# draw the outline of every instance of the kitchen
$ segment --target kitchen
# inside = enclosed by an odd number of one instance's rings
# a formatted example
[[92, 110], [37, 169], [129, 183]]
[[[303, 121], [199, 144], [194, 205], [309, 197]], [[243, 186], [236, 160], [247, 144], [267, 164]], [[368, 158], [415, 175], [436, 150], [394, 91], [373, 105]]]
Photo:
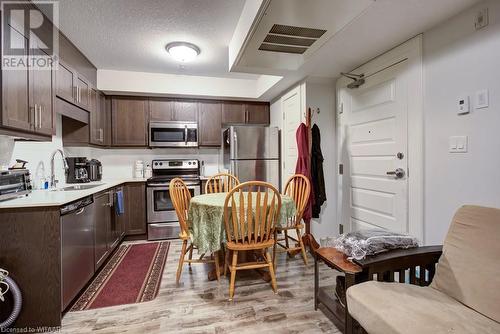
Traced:
[[[485, 67], [472, 68], [472, 59], [458, 50], [472, 50], [475, 59], [499, 54], [489, 41], [498, 29], [498, 4], [491, 0], [393, 1], [318, 0], [311, 4], [296, 0], [188, 0], [67, 0], [63, 1], [2, 1], [2, 55], [0, 140], [0, 329], [82, 332], [106, 331], [195, 332], [226, 332], [241, 327], [249, 332], [270, 331], [344, 332], [325, 310], [315, 311], [317, 277], [324, 286], [340, 286], [337, 271], [314, 267], [315, 253], [304, 240], [313, 235], [322, 244], [335, 237], [362, 227], [397, 221], [401, 232], [416, 236], [424, 244], [442, 244], [455, 208], [467, 202], [497, 207], [497, 188], [467, 174], [471, 153], [479, 174], [491, 175], [498, 159], [490, 163], [483, 145], [497, 145], [481, 137], [495, 132], [490, 124], [498, 124], [498, 116], [489, 111], [495, 107], [497, 85]], [[284, 218], [299, 217], [293, 231], [281, 230], [263, 250], [229, 251], [227, 217], [236, 217], [236, 211], [228, 213], [229, 197], [205, 196], [233, 191], [223, 177], [235, 178], [235, 188], [248, 182], [265, 182], [280, 200], [278, 207]], [[401, 87], [409, 87], [403, 117], [385, 114], [375, 121], [358, 110], [386, 107], [399, 102]], [[399, 191], [358, 187], [356, 182], [373, 172], [379, 180], [397, 183]], [[182, 180], [184, 202], [174, 198], [170, 183]], [[391, 118], [412, 122], [395, 137]], [[452, 80], [460, 66], [475, 73], [471, 77]], [[236, 275], [240, 260], [250, 263], [250, 274]], [[308, 187], [289, 186], [296, 176], [308, 179]], [[378, 140], [392, 151], [379, 160]], [[287, 192], [290, 188], [297, 192], [308, 189], [305, 201]], [[455, 176], [463, 179], [468, 191], [455, 188]], [[407, 139], [396, 152], [388, 142]], [[39, 60], [25, 67], [24, 60]], [[267, 258], [267, 249], [272, 249], [272, 260]]]

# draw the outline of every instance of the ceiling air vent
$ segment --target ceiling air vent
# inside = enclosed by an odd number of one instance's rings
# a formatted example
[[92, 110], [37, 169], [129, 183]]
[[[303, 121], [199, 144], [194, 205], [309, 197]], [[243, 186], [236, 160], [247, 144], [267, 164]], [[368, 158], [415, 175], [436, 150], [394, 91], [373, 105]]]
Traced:
[[302, 27], [274, 24], [265, 38], [262, 44], [260, 45], [259, 50], [277, 52], [300, 54], [306, 52], [308, 48], [326, 32], [326, 30]]

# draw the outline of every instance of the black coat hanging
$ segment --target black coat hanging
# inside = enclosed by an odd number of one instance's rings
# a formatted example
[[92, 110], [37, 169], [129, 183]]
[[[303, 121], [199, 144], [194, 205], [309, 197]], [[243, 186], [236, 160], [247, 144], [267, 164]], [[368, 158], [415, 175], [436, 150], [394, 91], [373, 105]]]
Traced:
[[311, 174], [313, 191], [314, 199], [312, 209], [312, 218], [319, 218], [321, 207], [326, 200], [326, 191], [324, 179], [323, 167], [323, 163], [324, 159], [322, 153], [321, 148], [320, 129], [315, 123], [312, 129], [311, 158]]

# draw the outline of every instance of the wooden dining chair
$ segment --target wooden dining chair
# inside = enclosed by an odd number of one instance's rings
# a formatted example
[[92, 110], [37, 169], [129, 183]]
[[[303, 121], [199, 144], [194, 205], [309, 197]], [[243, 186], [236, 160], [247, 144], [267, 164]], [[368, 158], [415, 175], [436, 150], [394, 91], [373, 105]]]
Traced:
[[231, 174], [225, 173], [218, 173], [218, 174], [211, 176], [206, 183], [205, 188], [205, 193], [214, 193], [229, 192], [236, 186], [240, 184], [240, 182], [237, 177]]
[[[176, 276], [176, 282], [178, 285], [181, 275], [184, 262], [186, 262], [190, 265], [193, 263], [215, 263], [217, 279], [220, 280], [220, 275], [218, 254], [213, 254], [213, 258], [205, 258], [205, 254], [203, 254], [197, 259], [192, 259], [193, 251], [196, 247], [191, 241], [188, 223], [189, 222], [188, 217], [189, 204], [191, 199], [191, 195], [183, 180], [179, 178], [175, 178], [169, 182], [169, 194], [177, 215], [181, 229], [179, 237], [182, 241], [182, 246]], [[185, 258], [187, 251], [189, 254], [187, 261]]]
[[[304, 263], [307, 265], [307, 257], [301, 235], [301, 231], [304, 226], [302, 223], [302, 217], [309, 199], [311, 188], [308, 178], [301, 174], [295, 174], [288, 179], [284, 191], [284, 195], [287, 195], [293, 198], [296, 208], [296, 213], [294, 217], [289, 217], [284, 225], [277, 227], [277, 231], [284, 233], [284, 239], [277, 239], [277, 244], [285, 249], [289, 255], [295, 252], [300, 251], [302, 255]], [[297, 237], [296, 239], [287, 233], [291, 230], [295, 230]], [[290, 241], [294, 242], [297, 246], [293, 247], [290, 245]], [[282, 243], [284, 240], [285, 244]]]
[[[268, 253], [268, 249], [275, 246], [275, 231], [281, 208], [281, 197], [278, 191], [269, 183], [258, 181], [249, 181], [241, 184], [232, 189], [226, 197], [224, 207], [224, 222], [226, 231], [228, 256], [232, 252], [232, 263], [226, 267], [230, 270], [230, 278], [229, 299], [233, 300], [236, 274], [237, 270], [244, 270], [264, 268], [268, 268], [271, 278], [272, 290], [277, 294], [276, 278], [272, 258]], [[250, 262], [238, 263], [238, 252], [245, 252], [254, 251], [255, 261]]]

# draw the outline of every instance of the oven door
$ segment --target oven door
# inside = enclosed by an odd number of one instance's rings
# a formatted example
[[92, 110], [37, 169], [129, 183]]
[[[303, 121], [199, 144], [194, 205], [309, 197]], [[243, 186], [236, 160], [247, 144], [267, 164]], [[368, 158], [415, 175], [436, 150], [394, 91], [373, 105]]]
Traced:
[[[147, 186], [147, 219], [148, 223], [172, 222], [176, 222], [178, 221], [174, 206], [170, 197], [168, 184], [151, 184]], [[186, 185], [192, 196], [200, 195], [200, 183]]]
[[149, 133], [149, 141], [151, 147], [198, 147], [198, 127], [196, 122], [185, 122], [181, 123], [177, 122], [150, 122]]

